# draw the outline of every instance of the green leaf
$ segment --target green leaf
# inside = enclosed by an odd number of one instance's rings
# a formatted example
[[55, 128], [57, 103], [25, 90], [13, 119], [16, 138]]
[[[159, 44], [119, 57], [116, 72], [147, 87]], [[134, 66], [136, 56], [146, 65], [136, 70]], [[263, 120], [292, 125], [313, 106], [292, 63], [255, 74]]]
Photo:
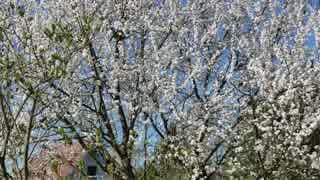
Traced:
[[62, 32], [64, 29], [64, 27], [62, 23], [61, 22], [57, 22], [58, 29], [59, 28]]
[[54, 172], [58, 172], [58, 170], [59, 162], [57, 160], [53, 159], [51, 159], [49, 163], [50, 165], [51, 170]]
[[58, 134], [62, 136], [64, 136], [65, 132], [64, 133], [64, 128], [60, 127], [58, 129]]
[[55, 40], [56, 42], [60, 42], [60, 44], [63, 40], [63, 34], [59, 33], [56, 33]]
[[26, 80], [25, 80], [24, 84], [28, 89], [32, 89], [32, 81], [28, 79]]
[[64, 143], [67, 144], [72, 144], [72, 142], [71, 138], [65, 135], [64, 138]]
[[52, 32], [55, 32], [56, 28], [56, 27], [55, 23], [52, 23], [51, 26]]
[[96, 128], [96, 143], [101, 143], [101, 135], [102, 137], [101, 133], [102, 135], [100, 128]]
[[89, 153], [95, 152], [94, 151], [94, 145], [93, 144], [89, 144], [88, 147], [88, 149]]
[[71, 47], [72, 45], [73, 40], [72, 35], [68, 35], [65, 40], [66, 40], [66, 43], [67, 47]]
[[82, 159], [78, 161], [76, 162], [78, 163], [76, 163], [78, 167], [81, 171], [85, 171], [85, 169], [86, 165], [84, 160]]
[[112, 175], [113, 173], [113, 165], [112, 164], [108, 164], [106, 168], [106, 170], [107, 174]]
[[21, 78], [21, 74], [16, 71], [15, 70], [14, 77], [16, 81], [19, 81]]
[[55, 53], [51, 55], [51, 58], [54, 60], [62, 60], [61, 56], [57, 53]]
[[96, 86], [101, 86], [101, 81], [100, 80], [96, 80], [96, 82], [95, 80]]
[[103, 144], [101, 143], [96, 143], [97, 150], [98, 149], [103, 149]]
[[138, 136], [137, 132], [133, 130], [131, 132], [130, 130], [130, 135], [135, 138], [139, 137]]
[[110, 155], [108, 154], [106, 154], [105, 157], [106, 162], [109, 162], [111, 159]]
[[18, 6], [17, 8], [18, 14], [22, 17], [24, 17], [25, 13], [25, 9], [21, 6]]
[[66, 35], [65, 42], [66, 40], [66, 45], [68, 48], [71, 47], [71, 46], [73, 42], [73, 37], [71, 33], [67, 33]]
[[24, 31], [23, 33], [22, 31], [22, 35], [24, 39], [30, 39], [32, 37], [30, 33]]
[[150, 144], [150, 141], [148, 140], [144, 140], [144, 144], [146, 145]]
[[52, 40], [54, 33], [50, 31], [50, 29], [49, 28], [45, 28], [44, 30], [44, 34], [51, 40]]
[[52, 76], [50, 77], [55, 76], [55, 68], [51, 68], [49, 71], [49, 76]]
[[0, 31], [0, 41], [3, 41], [4, 40], [4, 36], [2, 31]]
[[134, 141], [130, 141], [128, 145], [128, 151], [129, 149], [131, 153], [132, 152], [135, 146], [134, 143]]
[[55, 68], [54, 75], [54, 76], [58, 78], [59, 77], [61, 76], [61, 72], [59, 68]]

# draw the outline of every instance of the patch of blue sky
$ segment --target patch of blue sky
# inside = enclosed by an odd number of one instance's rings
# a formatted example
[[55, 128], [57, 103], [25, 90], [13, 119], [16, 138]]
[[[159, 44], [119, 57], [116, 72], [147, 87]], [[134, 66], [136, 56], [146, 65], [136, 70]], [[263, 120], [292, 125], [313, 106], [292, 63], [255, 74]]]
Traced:
[[205, 96], [209, 96], [213, 95], [210, 93], [213, 92], [214, 89], [212, 88], [216, 87], [214, 85], [214, 80], [216, 77], [215, 73], [211, 72], [212, 73], [208, 72], [209, 74], [208, 79], [196, 80], [195, 80], [197, 87], [198, 93], [200, 97], [200, 99], [201, 97], [203, 101], [204, 100]]
[[205, 96], [204, 89], [205, 91], [204, 86], [205, 82], [203, 80], [199, 81], [200, 80], [195, 80], [197, 87], [196, 85], [196, 90], [197, 90], [200, 97], [202, 98]]
[[314, 31], [310, 31], [312, 32], [309, 32], [305, 38], [304, 45], [305, 49], [306, 47], [306, 52], [310, 54], [309, 55], [308, 60], [313, 61], [313, 63], [319, 63], [319, 56], [318, 52], [317, 48], [318, 50], [316, 39], [316, 35]]
[[183, 102], [179, 107], [181, 107], [178, 109], [182, 112], [183, 112], [187, 113], [191, 111], [194, 103], [195, 102], [194, 99], [190, 98], [189, 98]]
[[307, 24], [310, 17], [310, 15], [312, 15], [311, 11], [310, 13], [310, 9], [308, 10], [305, 6], [304, 11], [304, 16], [303, 21], [303, 25], [306, 25]]
[[[40, 17], [43, 17], [42, 15], [44, 15], [44, 21], [45, 19], [46, 21], [49, 17], [49, 13], [47, 9], [42, 5], [39, 7], [41, 8], [33, 7], [31, 9], [30, 15], [33, 16], [40, 15]], [[23, 49], [18, 39], [19, 38], [14, 37], [12, 40], [12, 46], [18, 53], [23, 51]], [[21, 1], [19, 0], [17, 0], [16, 3], [20, 8], [25, 9], [25, 7]]]
[[278, 58], [275, 56], [274, 55], [271, 59], [272, 64], [277, 65], [283, 64], [282, 63], [282, 61]]
[[320, 1], [318, 0], [308, 0], [308, 1], [312, 8], [315, 8], [313, 9], [318, 10], [320, 7]]
[[230, 56], [231, 54], [229, 49], [227, 48], [225, 49], [224, 49], [222, 54], [220, 58], [218, 59], [218, 63], [216, 69], [217, 67], [216, 72], [220, 73], [229, 71], [228, 70], [231, 59]]
[[46, 1], [44, 0], [35, 0], [35, 1], [37, 5], [32, 7], [31, 14], [34, 15], [38, 14], [41, 18], [44, 18], [44, 20], [48, 20], [49, 16], [49, 12], [45, 6], [44, 6]]
[[[205, 83], [207, 83], [207, 88], [208, 86], [209, 91], [213, 89], [211, 88], [214, 86], [210, 86], [214, 84], [213, 83], [214, 73], [212, 72], [206, 72], [209, 73], [208, 77], [207, 79], [197, 80], [196, 81], [198, 93], [201, 98], [204, 98], [206, 92], [205, 91]], [[201, 58], [201, 65], [207, 67], [205, 66], [209, 66], [207, 64], [207, 60], [205, 58]], [[209, 52], [204, 52], [206, 51], [202, 49], [200, 53], [201, 55], [201, 57], [206, 57], [206, 54], [204, 53], [211, 53]], [[210, 68], [212, 68], [211, 66]]]
[[180, 0], [180, 6], [184, 7], [188, 5], [188, 0]]
[[187, 94], [191, 94], [193, 90], [193, 83], [191, 79], [188, 79], [186, 82], [185, 87], [184, 85], [184, 89]]
[[14, 37], [12, 41], [12, 47], [18, 52], [16, 53], [21, 53], [23, 51], [23, 47], [22, 46], [19, 42], [18, 38]]
[[177, 70], [176, 73], [176, 82], [175, 82], [177, 86], [181, 86], [186, 78], [186, 76], [184, 72], [179, 70]]
[[[161, 117], [160, 113], [158, 112], [154, 112], [156, 113], [152, 113], [152, 115], [151, 115], [154, 121], [156, 126], [160, 131], [163, 134], [165, 134], [165, 131], [164, 126], [165, 128], [164, 122]], [[156, 134], [153, 134], [155, 138], [159, 138], [159, 134], [154, 130], [156, 129], [153, 129], [149, 131], [149, 133], [153, 132], [154, 133]], [[169, 107], [167, 106], [165, 107], [167, 112], [169, 112]], [[156, 139], [159, 140], [161, 139]]]
[[[215, 82], [214, 82], [212, 77], [212, 81], [211, 79], [207, 84], [207, 87], [205, 91], [204, 90], [204, 94], [208, 97], [212, 96], [214, 91], [213, 91], [215, 87]], [[213, 77], [214, 77], [215, 76], [212, 72], [210, 76]]]
[[277, 16], [281, 15], [284, 11], [282, 10], [284, 10], [284, 6], [285, 0], [273, 0], [274, 3], [277, 2], [277, 7], [276, 5], [274, 10], [276, 15]]
[[309, 48], [313, 48], [316, 47], [316, 40], [314, 31], [311, 31], [310, 34], [309, 32], [305, 38], [305, 42], [304, 43], [305, 47]]
[[241, 26], [241, 30], [240, 31], [244, 33], [247, 33], [251, 31], [252, 29], [252, 24], [253, 22], [248, 16], [245, 20], [244, 24]]
[[90, 66], [86, 61], [88, 61], [84, 58], [81, 58], [80, 61], [80, 78], [87, 78], [90, 73], [91, 75], [92, 70]]
[[221, 144], [218, 148], [216, 152], [217, 152], [215, 156], [216, 157], [216, 161], [218, 162], [222, 160], [225, 154], [225, 149], [223, 144]]
[[287, 44], [287, 48], [292, 49], [295, 47], [296, 41], [297, 33], [296, 31], [292, 31], [290, 32], [289, 32], [287, 37], [286, 38]]
[[182, 112], [183, 108], [181, 105], [187, 102], [186, 101], [188, 98], [189, 100], [189, 94], [183, 93], [179, 93], [181, 94], [176, 95], [173, 102], [174, 102], [176, 106], [175, 105], [176, 110], [180, 112], [181, 110]]
[[162, 0], [155, 0], [154, 2], [156, 6], [161, 7], [162, 5]]
[[43, 6], [41, 6], [40, 9], [42, 13], [43, 14], [45, 19], [48, 20], [49, 18], [49, 13], [47, 9]]
[[315, 59], [315, 63], [320, 63], [320, 56], [319, 58], [320, 54], [319, 56], [319, 50], [318, 52], [319, 47], [315, 48], [314, 49]]
[[131, 49], [129, 40], [124, 40], [123, 43], [123, 49], [128, 50], [130, 50]]
[[160, 142], [160, 139], [159, 139], [157, 134], [153, 128], [149, 128], [148, 131], [147, 135], [149, 142], [147, 145], [148, 145], [148, 152], [154, 152], [157, 146]]
[[[137, 52], [136, 49], [138, 45], [137, 45], [138, 43], [136, 42], [141, 40], [137, 39], [133, 45], [128, 45], [128, 53], [127, 51], [128, 55], [128, 64], [135, 64], [136, 60], [136, 56]], [[140, 44], [139, 45], [140, 47]]]
[[224, 36], [226, 32], [224, 25], [221, 21], [218, 26], [217, 33], [217, 35], [216, 36], [219, 41], [222, 41]]
[[108, 113], [108, 117], [109, 115], [111, 120], [112, 118], [112, 122], [115, 128], [115, 130], [116, 131], [112, 132], [116, 134], [116, 140], [118, 144], [119, 142], [119, 144], [123, 142], [122, 136], [123, 136], [122, 126], [121, 124], [120, 117], [117, 112], [113, 111], [112, 111]]
[[138, 34], [136, 36], [135, 44], [134, 42], [135, 48], [136, 49], [140, 49], [141, 47], [141, 36], [142, 35]]

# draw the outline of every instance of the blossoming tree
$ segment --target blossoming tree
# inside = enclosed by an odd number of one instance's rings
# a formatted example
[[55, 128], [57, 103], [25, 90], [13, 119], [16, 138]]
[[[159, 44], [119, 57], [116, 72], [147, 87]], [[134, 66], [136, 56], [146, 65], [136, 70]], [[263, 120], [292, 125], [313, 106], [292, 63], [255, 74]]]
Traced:
[[[75, 139], [93, 157], [103, 157], [103, 163], [96, 158], [99, 168], [107, 173], [125, 179], [140, 179], [138, 169], [143, 166], [143, 178], [147, 178], [148, 168], [157, 167], [165, 172], [163, 164], [170, 162], [175, 168], [187, 173], [186, 178], [194, 179], [208, 179], [213, 176], [243, 178], [275, 178], [295, 176], [304, 177], [317, 177], [319, 165], [317, 152], [318, 112], [318, 55], [319, 14], [316, 8], [304, 0], [287, 1], [251, 0], [242, 1], [212, 0], [174, 0], [170, 1], [160, 0], [117, 0], [29, 1], [25, 0], [0, 2], [1, 14], [4, 18], [0, 19], [0, 39], [6, 48], [1, 57], [3, 72], [11, 70], [4, 78], [12, 81], [11, 87], [21, 86], [21, 94], [36, 94], [26, 108], [36, 106], [38, 119], [32, 121], [26, 139], [30, 139], [30, 132], [49, 132], [50, 140], [58, 139], [69, 145]], [[5, 166], [6, 150], [1, 150], [3, 177], [9, 176]], [[24, 177], [28, 178], [28, 159], [24, 164]], [[9, 86], [5, 82], [0, 86], [11, 93]], [[86, 140], [95, 141], [95, 146], [86, 144]], [[8, 121], [4, 115], [0, 121], [5, 125]], [[33, 142], [25, 140], [25, 147]], [[1, 112], [7, 112], [4, 107]]]
[[319, 156], [318, 152], [319, 144], [319, 81], [319, 33], [319, 11], [303, 1], [279, 3], [265, 3], [261, 8], [265, 9], [265, 15], [256, 19], [264, 18], [263, 29], [257, 32], [261, 35], [253, 34], [258, 37], [257, 42], [249, 46], [250, 60], [247, 70], [247, 78], [242, 80], [247, 84], [238, 90], [247, 97], [247, 107], [241, 111], [240, 115], [243, 119], [236, 129], [234, 142], [230, 143], [232, 147], [229, 158], [225, 164], [231, 168], [228, 172], [238, 178], [243, 177], [274, 179], [319, 179]]

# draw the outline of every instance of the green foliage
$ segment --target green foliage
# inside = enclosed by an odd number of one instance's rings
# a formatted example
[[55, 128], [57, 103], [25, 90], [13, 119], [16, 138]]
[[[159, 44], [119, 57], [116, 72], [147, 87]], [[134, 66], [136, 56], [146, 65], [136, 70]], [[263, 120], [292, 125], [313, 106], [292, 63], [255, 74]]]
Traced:
[[189, 180], [190, 178], [190, 172], [187, 171], [182, 168], [182, 166], [178, 166], [171, 162], [167, 162], [166, 164], [150, 163], [148, 165], [146, 171], [146, 177], [144, 177], [145, 169], [143, 168], [139, 168], [137, 171], [137, 176], [139, 180], [145, 180], [143, 179], [152, 180], [162, 180], [166, 179], [175, 180]]
[[73, 42], [73, 36], [71, 32], [69, 32], [65, 34], [65, 38], [66, 44], [67, 47], [71, 47], [71, 46]]
[[71, 176], [66, 176], [68, 177], [64, 177], [63, 180], [75, 180], [75, 177]]
[[77, 166], [80, 171], [85, 171], [86, 169], [85, 170], [86, 166], [85, 162], [82, 158], [80, 161], [79, 159], [76, 163]]
[[26, 40], [31, 38], [32, 37], [31, 33], [25, 31], [23, 32], [22, 33], [22, 38]]
[[55, 32], [53, 32], [48, 28], [44, 28], [44, 30], [43, 31], [46, 36], [51, 40], [52, 40], [54, 33]]
[[95, 152], [95, 149], [94, 144], [88, 144], [88, 149], [89, 153], [91, 153]]
[[25, 9], [21, 6], [18, 6], [17, 9], [18, 14], [22, 17], [24, 17], [25, 13]]
[[64, 138], [63, 139], [65, 144], [72, 144], [72, 139], [69, 137], [68, 136], [64, 136]]
[[4, 35], [2, 31], [1, 32], [2, 29], [0, 27], [0, 41], [3, 41], [4, 39]]
[[129, 153], [132, 153], [135, 147], [135, 141], [134, 140], [130, 140], [128, 144], [128, 147]]
[[57, 160], [53, 158], [49, 161], [50, 168], [53, 172], [57, 173], [58, 172], [58, 168], [59, 164], [58, 160]]
[[138, 137], [138, 133], [134, 130], [132, 130], [131, 129], [130, 134], [133, 138], [137, 138]]
[[110, 162], [111, 160], [111, 158], [109, 154], [106, 154], [105, 156], [105, 160], [106, 162]]
[[57, 60], [62, 61], [62, 60], [61, 56], [57, 53], [53, 53], [51, 56], [51, 57], [53, 60]]
[[67, 48], [71, 47], [71, 46], [73, 42], [73, 37], [72, 33], [69, 28], [68, 25], [65, 25], [60, 22], [53, 22], [49, 27], [45, 27], [43, 31], [46, 36], [51, 40], [55, 42], [60, 43], [65, 42], [65, 44]]
[[96, 146], [98, 149], [102, 149], [103, 148], [102, 139], [102, 133], [100, 128], [96, 128], [96, 134], [95, 132], [96, 136], [95, 138], [96, 140]]
[[151, 143], [150, 141], [146, 139], [145, 141], [144, 139], [144, 145], [147, 145]]
[[64, 128], [60, 127], [58, 129], [58, 133], [61, 137], [62, 135], [62, 138], [64, 142], [64, 144], [72, 144], [72, 139], [65, 133]]
[[60, 127], [58, 129], [58, 133], [60, 136], [64, 136], [65, 134], [64, 128]]
[[100, 80], [96, 80], [95, 83], [97, 87], [101, 86], [101, 84], [102, 84]]
[[113, 165], [112, 164], [108, 164], [106, 167], [106, 170], [107, 174], [112, 175], [113, 173]]
[[56, 24], [54, 23], [52, 23], [51, 26], [52, 31], [55, 32], [56, 30]]
[[84, 25], [83, 29], [85, 34], [90, 34], [92, 30], [92, 23], [94, 19], [94, 17], [92, 16], [87, 15], [83, 17]]

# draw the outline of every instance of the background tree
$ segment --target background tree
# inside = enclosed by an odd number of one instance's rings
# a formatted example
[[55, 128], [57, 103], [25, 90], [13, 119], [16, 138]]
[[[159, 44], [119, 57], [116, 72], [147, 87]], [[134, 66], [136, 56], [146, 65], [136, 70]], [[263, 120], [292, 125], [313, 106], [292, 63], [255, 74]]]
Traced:
[[228, 175], [238, 178], [273, 179], [315, 179], [319, 178], [318, 168], [319, 160], [317, 151], [319, 143], [318, 124], [319, 124], [318, 99], [319, 84], [318, 80], [319, 70], [319, 45], [316, 40], [318, 38], [315, 32], [319, 31], [319, 15], [317, 9], [305, 1], [297, 1], [279, 3], [264, 2], [258, 7], [264, 11], [255, 17], [253, 28], [264, 27], [259, 31], [253, 31], [252, 36], [256, 37], [256, 41], [248, 46], [246, 51], [250, 53], [250, 60], [247, 67], [247, 75], [241, 77], [245, 85], [238, 90], [244, 95], [247, 106], [241, 111], [240, 116], [243, 120], [236, 129], [235, 134], [237, 135], [231, 145], [230, 155], [226, 163]]

